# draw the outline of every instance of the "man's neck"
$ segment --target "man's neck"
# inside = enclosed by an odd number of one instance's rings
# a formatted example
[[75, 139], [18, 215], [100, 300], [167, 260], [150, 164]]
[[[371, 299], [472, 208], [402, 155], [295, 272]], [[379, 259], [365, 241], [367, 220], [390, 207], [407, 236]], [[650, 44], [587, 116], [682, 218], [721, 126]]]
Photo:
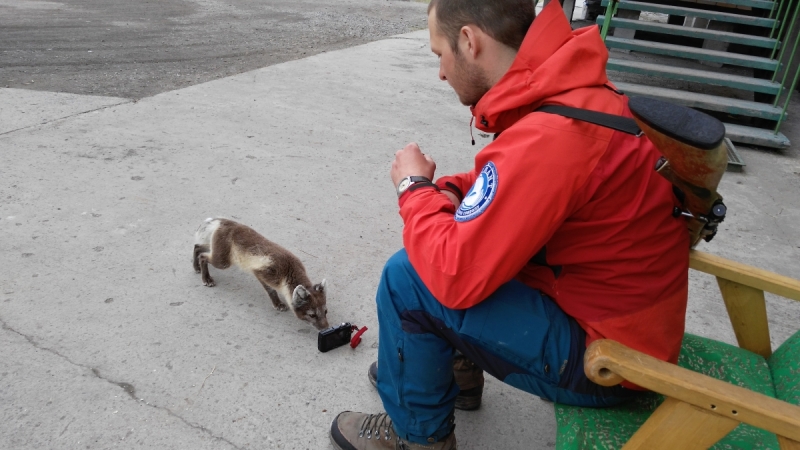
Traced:
[[495, 41], [494, 41], [486, 53], [487, 57], [484, 63], [483, 68], [492, 87], [504, 76], [511, 66], [517, 55], [517, 50]]

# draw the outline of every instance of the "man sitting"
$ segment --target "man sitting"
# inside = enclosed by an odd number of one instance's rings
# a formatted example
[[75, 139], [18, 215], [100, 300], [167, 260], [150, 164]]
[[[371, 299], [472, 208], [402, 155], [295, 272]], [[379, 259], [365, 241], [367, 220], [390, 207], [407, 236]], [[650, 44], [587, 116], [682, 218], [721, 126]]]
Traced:
[[459, 388], [453, 377], [453, 359], [456, 351], [501, 381], [549, 400], [566, 404], [599, 407], [618, 404], [642, 392], [634, 385], [602, 387], [585, 378], [582, 357], [589, 342], [607, 337], [661, 359], [676, 363], [681, 344], [687, 298], [689, 237], [684, 220], [671, 214], [678, 201], [669, 182], [652, 170], [660, 155], [648, 139], [584, 122], [534, 110], [545, 104], [563, 105], [631, 117], [626, 98], [609, 83], [605, 70], [608, 54], [595, 26], [573, 31], [556, 1], [549, 4], [537, 18], [532, 0], [432, 0], [429, 9], [430, 47], [440, 60], [439, 78], [448, 82], [464, 105], [469, 105], [477, 127], [496, 138], [476, 155], [472, 171], [434, 179], [435, 162], [412, 143], [396, 153], [390, 174], [398, 192], [405, 248], [387, 261], [377, 293], [379, 340], [377, 386], [386, 414], [342, 413], [331, 424], [331, 440], [336, 448], [352, 450], [403, 448], [456, 449], [453, 412]]

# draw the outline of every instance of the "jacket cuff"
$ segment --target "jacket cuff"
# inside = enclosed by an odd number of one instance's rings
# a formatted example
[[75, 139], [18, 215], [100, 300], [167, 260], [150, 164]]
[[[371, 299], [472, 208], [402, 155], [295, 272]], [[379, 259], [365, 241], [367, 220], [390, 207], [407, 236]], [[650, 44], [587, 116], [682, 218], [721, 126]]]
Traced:
[[401, 208], [413, 192], [420, 190], [434, 189], [439, 192], [439, 187], [431, 182], [421, 182], [414, 184], [405, 191], [398, 199], [398, 203]]

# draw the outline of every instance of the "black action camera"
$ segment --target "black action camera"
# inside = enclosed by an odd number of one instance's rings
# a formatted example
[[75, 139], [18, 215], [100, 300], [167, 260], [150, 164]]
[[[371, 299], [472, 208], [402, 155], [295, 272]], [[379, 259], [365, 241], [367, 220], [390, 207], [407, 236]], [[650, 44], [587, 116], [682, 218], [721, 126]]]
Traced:
[[318, 348], [320, 352], [325, 352], [349, 343], [351, 339], [352, 327], [351, 323], [343, 323], [340, 325], [328, 328], [320, 331], [318, 335]]

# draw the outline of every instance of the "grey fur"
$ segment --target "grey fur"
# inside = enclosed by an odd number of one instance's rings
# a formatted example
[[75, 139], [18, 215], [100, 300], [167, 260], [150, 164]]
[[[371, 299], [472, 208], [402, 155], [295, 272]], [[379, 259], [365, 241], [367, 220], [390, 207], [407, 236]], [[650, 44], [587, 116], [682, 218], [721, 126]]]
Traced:
[[320, 330], [328, 327], [326, 300], [326, 281], [312, 285], [301, 262], [294, 254], [277, 244], [268, 240], [251, 228], [232, 220], [221, 218], [209, 218], [196, 230], [193, 257], [193, 266], [196, 272], [200, 273], [204, 285], [212, 287], [216, 284], [208, 272], [208, 263], [218, 269], [226, 269], [233, 264], [255, 276], [267, 292], [275, 308], [280, 311], [292, 310], [298, 318], [307, 322]]

